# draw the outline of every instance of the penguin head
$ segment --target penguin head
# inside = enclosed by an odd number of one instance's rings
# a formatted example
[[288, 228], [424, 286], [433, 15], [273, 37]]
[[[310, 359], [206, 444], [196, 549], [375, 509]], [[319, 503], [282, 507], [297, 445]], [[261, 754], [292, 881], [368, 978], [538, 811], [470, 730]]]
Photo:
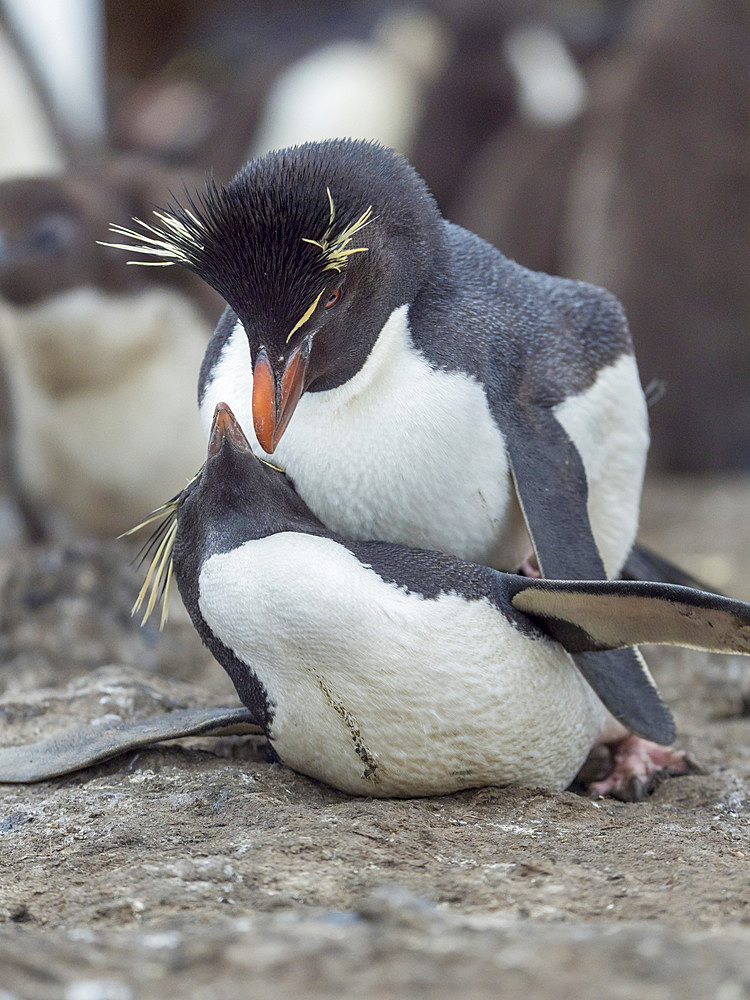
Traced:
[[97, 254], [91, 250], [95, 239], [86, 214], [84, 196], [73, 181], [54, 178], [11, 179], [0, 184], [0, 295], [14, 305], [27, 305], [82, 283], [92, 270], [91, 261]]
[[[390, 313], [397, 307], [414, 300], [429, 271], [441, 238], [441, 217], [425, 183], [402, 156], [371, 141], [329, 140], [273, 152], [248, 163], [225, 188], [210, 182], [205, 192], [184, 207], [177, 204], [157, 214], [159, 225], [145, 227], [149, 234], [138, 249], [167, 263], [178, 263], [192, 270], [220, 293], [236, 314], [248, 337], [253, 364], [253, 416], [256, 435], [266, 453], [273, 453], [303, 392], [329, 389], [344, 383], [362, 367]], [[130, 230], [118, 230], [131, 238], [143, 239], [142, 235]]]
[[181, 493], [154, 511], [142, 522], [124, 533], [131, 535], [149, 526], [156, 525], [140, 553], [140, 561], [149, 563], [148, 571], [133, 608], [133, 613], [143, 610], [142, 625], [148, 620], [158, 603], [162, 604], [160, 628], [167, 622], [170, 582], [175, 575], [186, 606], [190, 607], [190, 593], [194, 594], [201, 564], [212, 555], [234, 550], [248, 541], [285, 531], [322, 535], [330, 534], [299, 496], [282, 470], [256, 457], [239, 424], [226, 403], [218, 403], [215, 411], [210, 435], [206, 462]]
[[202, 559], [219, 552], [232, 550], [247, 541], [283, 531], [297, 530], [316, 533], [326, 531], [299, 496], [283, 471], [257, 457], [229, 407], [224, 403], [219, 403], [215, 410], [208, 446], [206, 462], [201, 472], [186, 488], [178, 499], [176, 508], [177, 530], [175, 558], [183, 544]]
[[122, 255], [104, 242], [110, 222], [144, 214], [174, 186], [179, 176], [170, 169], [137, 156], [121, 155], [82, 162], [59, 175], [11, 179], [0, 182], [0, 297], [14, 306], [32, 306], [74, 289], [87, 288], [113, 295], [137, 294], [156, 285], [168, 285], [188, 294], [206, 316], [214, 317], [222, 302], [215, 292], [186, 272], [122, 267]]

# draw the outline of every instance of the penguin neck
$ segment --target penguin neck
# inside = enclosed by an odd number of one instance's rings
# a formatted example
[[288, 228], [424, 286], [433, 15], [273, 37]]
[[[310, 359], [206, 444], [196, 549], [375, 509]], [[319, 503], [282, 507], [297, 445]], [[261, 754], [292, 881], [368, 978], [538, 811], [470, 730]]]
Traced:
[[236, 452], [226, 443], [218, 461], [209, 461], [203, 473], [206, 481], [201, 484], [203, 495], [201, 507], [210, 513], [204, 525], [204, 543], [213, 551], [227, 551], [246, 541], [262, 538], [276, 533], [290, 531], [315, 534], [325, 533], [325, 528], [297, 493], [282, 472], [263, 465], [255, 455]]
[[[354, 400], [377, 388], [387, 376], [394, 360], [400, 353], [399, 349], [408, 337], [408, 321], [409, 303], [404, 303], [393, 310], [383, 326], [362, 366], [349, 378], [334, 387], [310, 393], [308, 399], [327, 406], [338, 408], [345, 407]], [[307, 397], [303, 396], [301, 406]]]
[[322, 374], [314, 379], [306, 392], [316, 395], [334, 390], [344, 390], [342, 397], [360, 392], [363, 385], [379, 374], [382, 366], [389, 363], [394, 339], [400, 338], [404, 328], [408, 329], [407, 313], [426, 296], [431, 296], [435, 287], [442, 288], [450, 271], [450, 254], [448, 248], [445, 222], [430, 203], [426, 201], [423, 218], [413, 225], [407, 235], [403, 232], [388, 245], [371, 246], [369, 271], [356, 289], [358, 306], [349, 319], [350, 336], [313, 345], [311, 371], [316, 365], [315, 358], [318, 352], [323, 359]]

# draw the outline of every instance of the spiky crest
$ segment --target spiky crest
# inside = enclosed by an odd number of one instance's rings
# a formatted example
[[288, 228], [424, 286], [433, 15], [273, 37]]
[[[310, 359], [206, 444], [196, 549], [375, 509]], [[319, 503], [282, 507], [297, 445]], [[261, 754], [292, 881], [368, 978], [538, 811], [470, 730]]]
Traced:
[[[173, 550], [178, 528], [178, 507], [181, 496], [203, 475], [204, 464], [188, 482], [184, 490], [151, 512], [142, 522], [122, 533], [119, 538], [129, 537], [157, 522], [155, 528], [136, 556], [139, 566], [144, 564], [151, 556], [148, 570], [131, 611], [133, 616], [146, 604], [140, 626], [145, 626], [160, 601], [161, 611], [159, 627], [162, 631], [168, 620], [168, 603], [171, 583], [174, 575], [173, 562]], [[284, 472], [284, 468], [262, 459], [258, 459], [261, 463], [278, 472]]]

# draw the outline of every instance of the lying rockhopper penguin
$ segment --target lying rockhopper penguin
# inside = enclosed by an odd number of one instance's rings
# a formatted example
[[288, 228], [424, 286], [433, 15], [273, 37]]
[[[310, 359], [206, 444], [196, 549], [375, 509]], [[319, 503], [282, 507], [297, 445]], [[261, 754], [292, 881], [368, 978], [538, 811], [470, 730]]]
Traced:
[[[225, 189], [212, 183], [184, 207], [174, 204], [138, 231], [114, 227], [153, 263], [182, 265], [204, 279], [229, 303], [203, 359], [198, 396], [206, 434], [218, 401], [229, 403], [257, 456], [277, 459], [310, 509], [333, 532], [350, 541], [379, 540], [430, 549], [498, 569], [562, 579], [602, 580], [625, 573], [635, 537], [649, 435], [646, 406], [625, 318], [617, 300], [599, 287], [528, 271], [474, 235], [444, 220], [424, 182], [400, 154], [367, 141], [331, 140], [270, 153], [247, 164]], [[675, 728], [636, 649], [575, 653], [577, 666], [613, 715], [629, 730], [652, 742], [670, 744]], [[621, 684], [639, 692], [638, 698], [621, 699]]]
[[[595, 744], [622, 739], [624, 732], [583, 678], [570, 655], [642, 642], [679, 644], [720, 652], [750, 653], [750, 605], [679, 586], [621, 581], [557, 582], [506, 574], [440, 553], [383, 542], [350, 542], [326, 528], [304, 503], [284, 473], [258, 458], [227, 405], [216, 407], [204, 469], [183, 492], [158, 531], [153, 597], [168, 579], [170, 554], [181, 595], [200, 636], [228, 673], [247, 709], [189, 710], [110, 728], [92, 725], [40, 744], [0, 751], [0, 781], [36, 781], [163, 738], [210, 732], [217, 727], [259, 725], [282, 761], [298, 771], [352, 794], [399, 796], [440, 794], [477, 786], [513, 783], [557, 789], [568, 787]], [[654, 769], [652, 756], [639, 774], [630, 763], [591, 787], [592, 793], [643, 791]], [[610, 678], [624, 704], [639, 697], [624, 671]], [[673, 751], [658, 747], [664, 769], [686, 770], [683, 758]]]

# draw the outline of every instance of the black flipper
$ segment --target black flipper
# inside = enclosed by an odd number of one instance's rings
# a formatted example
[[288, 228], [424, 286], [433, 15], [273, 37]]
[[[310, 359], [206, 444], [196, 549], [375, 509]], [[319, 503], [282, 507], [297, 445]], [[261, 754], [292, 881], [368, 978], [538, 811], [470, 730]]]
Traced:
[[622, 569], [620, 575], [623, 580], [645, 581], [677, 585], [713, 593], [717, 593], [716, 589], [694, 577], [673, 563], [639, 544], [635, 544]]
[[[588, 487], [584, 465], [576, 447], [549, 407], [531, 404], [521, 405], [519, 399], [512, 413], [504, 412], [501, 422], [516, 490], [541, 571], [545, 577], [560, 580], [571, 579], [606, 580], [606, 572], [593, 535], [587, 511]], [[604, 653], [575, 654], [575, 661], [583, 675], [613, 716], [634, 733], [657, 743], [670, 744], [675, 736], [674, 722], [669, 710], [662, 700], [640, 654], [634, 648]]]
[[70, 773], [119, 755], [160, 741], [188, 736], [227, 735], [237, 733], [261, 733], [262, 729], [258, 726], [250, 712], [244, 707], [203, 709], [183, 709], [138, 720], [108, 720], [99, 725], [90, 724], [74, 728], [42, 741], [21, 746], [0, 748], [0, 783], [31, 783]]
[[617, 720], [633, 733], [646, 739], [665, 746], [671, 745], [676, 737], [676, 727], [670, 710], [662, 700], [643, 658], [637, 649], [616, 648], [608, 651], [578, 652], [573, 657], [576, 665], [602, 702]]
[[643, 643], [678, 645], [713, 652], [750, 655], [750, 604], [700, 590], [667, 584], [629, 581], [551, 581], [512, 577], [507, 591], [513, 606], [534, 618], [572, 654], [585, 654]]

